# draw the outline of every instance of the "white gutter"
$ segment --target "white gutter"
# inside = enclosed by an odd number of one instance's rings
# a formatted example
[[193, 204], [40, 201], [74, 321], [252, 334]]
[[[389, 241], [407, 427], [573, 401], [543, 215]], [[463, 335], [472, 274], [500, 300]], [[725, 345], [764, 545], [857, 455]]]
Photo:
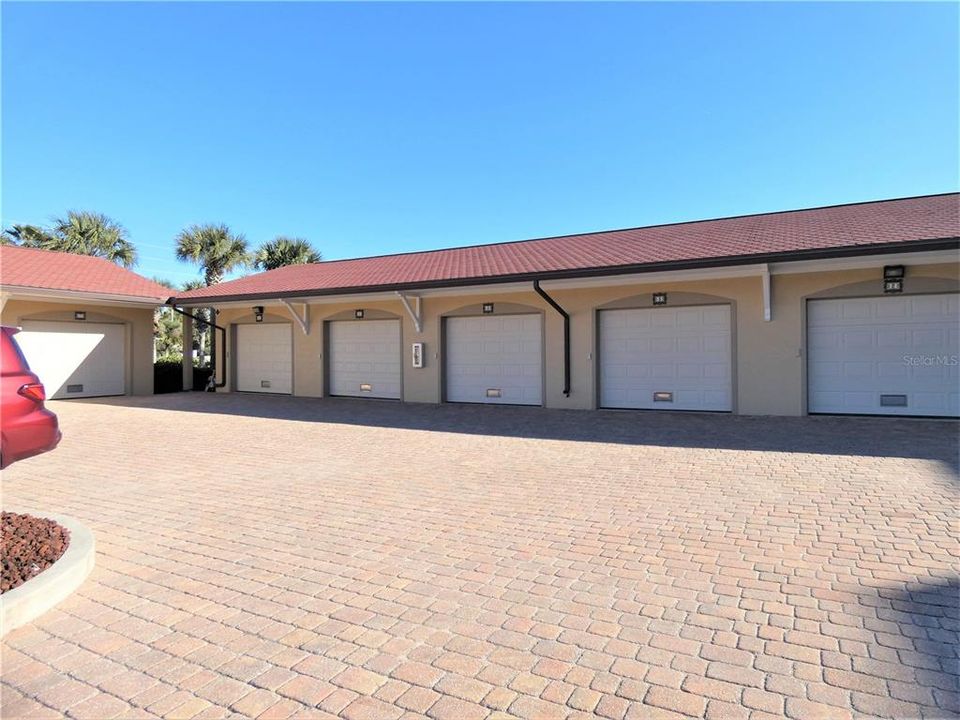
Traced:
[[[134, 296], [67, 290], [4, 285], [2, 290], [8, 299], [31, 298], [38, 298], [53, 302], [67, 302], [82, 301], [106, 304], [119, 304], [152, 308], [165, 305], [167, 298], [149, 298], [141, 296]], [[174, 291], [170, 290], [172, 296]]]
[[938, 250], [934, 251], [907, 252], [899, 253], [866, 255], [843, 258], [812, 260], [804, 260], [770, 263], [771, 274], [793, 274], [823, 271], [834, 271], [882, 267], [886, 265], [907, 265], [953, 263], [960, 261], [960, 250]]
[[769, 264], [763, 268], [761, 275], [762, 285], [763, 311], [763, 319], [768, 322], [772, 320], [771, 278]]

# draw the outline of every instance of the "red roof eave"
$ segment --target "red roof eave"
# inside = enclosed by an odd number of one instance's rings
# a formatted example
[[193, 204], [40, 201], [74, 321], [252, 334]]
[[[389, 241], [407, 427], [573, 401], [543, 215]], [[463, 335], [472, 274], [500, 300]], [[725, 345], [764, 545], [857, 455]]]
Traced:
[[175, 303], [192, 304], [263, 298], [320, 296], [503, 283], [537, 278], [541, 280], [834, 257], [912, 250], [958, 247], [958, 193], [657, 226], [496, 244], [290, 266], [187, 292], [172, 299]]
[[45, 295], [83, 296], [88, 298], [158, 305], [164, 304], [174, 291], [102, 258], [83, 255], [5, 245], [0, 247], [0, 279], [4, 292], [12, 292], [19, 289], [24, 292]]

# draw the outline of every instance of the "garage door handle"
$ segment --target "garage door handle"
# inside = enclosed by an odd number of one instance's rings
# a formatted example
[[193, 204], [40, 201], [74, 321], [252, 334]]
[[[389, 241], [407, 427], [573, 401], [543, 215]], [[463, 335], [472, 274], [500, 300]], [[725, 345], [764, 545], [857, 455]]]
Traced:
[[370, 384], [364, 383], [360, 385], [360, 391], [363, 392], [371, 392], [372, 390], [372, 385]]
[[488, 388], [486, 391], [486, 397], [491, 398], [498, 398], [502, 396], [502, 391], [498, 388]]

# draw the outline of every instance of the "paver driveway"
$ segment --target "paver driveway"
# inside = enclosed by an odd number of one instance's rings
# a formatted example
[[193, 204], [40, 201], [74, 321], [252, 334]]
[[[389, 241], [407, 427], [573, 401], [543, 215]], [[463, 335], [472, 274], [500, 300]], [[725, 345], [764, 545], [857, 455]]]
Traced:
[[112, 717], [337, 716], [351, 720], [427, 716], [439, 720], [471, 720], [504, 713], [521, 717], [742, 717], [951, 716], [957, 709], [957, 648], [956, 423], [817, 418], [783, 419], [631, 413], [581, 413], [512, 408], [402, 406], [388, 403], [188, 394], [142, 399], [54, 404], [66, 436], [58, 451], [12, 467], [3, 478], [3, 506], [42, 508], [74, 515], [95, 529], [98, 566], [78, 593], [49, 614], [3, 639], [2, 716]]

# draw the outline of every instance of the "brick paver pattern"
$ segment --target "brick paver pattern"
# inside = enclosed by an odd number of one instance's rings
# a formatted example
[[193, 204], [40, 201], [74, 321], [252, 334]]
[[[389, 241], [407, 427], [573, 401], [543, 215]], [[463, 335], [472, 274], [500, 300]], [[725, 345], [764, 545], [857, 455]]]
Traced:
[[949, 422], [843, 418], [753, 418], [677, 414], [555, 411], [501, 407], [407, 406], [388, 402], [184, 394], [173, 396], [50, 404], [60, 416], [66, 438], [55, 452], [12, 466], [3, 476], [3, 506], [69, 513], [95, 530], [98, 566], [77, 593], [34, 623], [10, 633], [2, 640], [2, 717], [140, 718], [289, 717], [462, 720], [502, 717], [643, 719], [665, 717], [747, 718], [948, 717], [957, 714], [957, 424]]

